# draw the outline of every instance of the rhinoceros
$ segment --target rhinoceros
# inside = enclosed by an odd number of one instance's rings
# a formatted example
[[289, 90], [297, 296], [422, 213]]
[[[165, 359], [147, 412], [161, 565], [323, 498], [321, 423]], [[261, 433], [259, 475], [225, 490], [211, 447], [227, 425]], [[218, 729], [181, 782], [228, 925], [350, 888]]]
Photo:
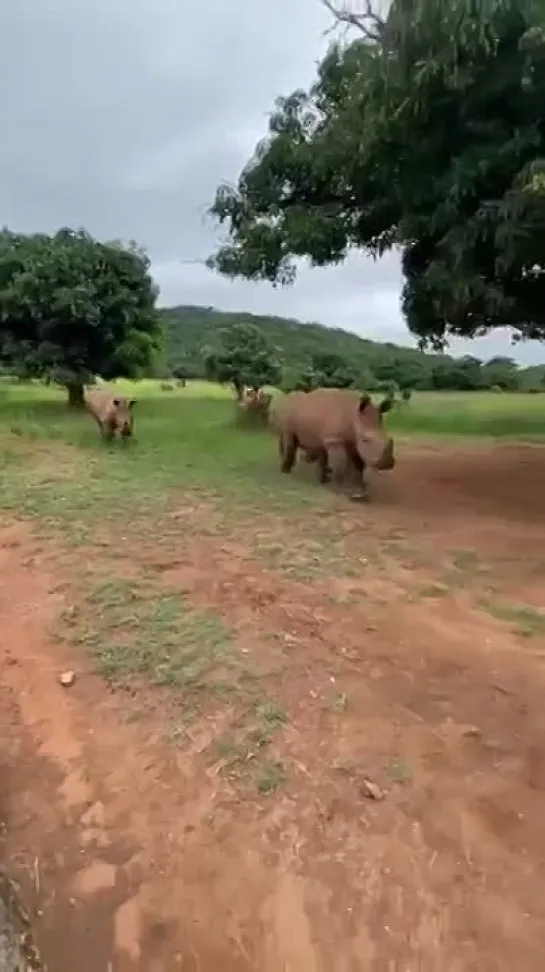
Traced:
[[135, 399], [124, 397], [114, 391], [106, 389], [94, 389], [87, 392], [85, 398], [86, 407], [97, 423], [104, 439], [112, 440], [118, 432], [123, 440], [132, 437], [134, 421], [132, 412], [136, 403]]
[[387, 434], [383, 424], [383, 415], [391, 408], [392, 402], [387, 398], [377, 407], [370, 396], [350, 389], [317, 389], [310, 392], [294, 392], [275, 400], [270, 422], [278, 435], [282, 471], [287, 474], [293, 469], [299, 447], [306, 452], [306, 462], [318, 461], [321, 482], [326, 482], [330, 474], [337, 483], [349, 466], [355, 467], [361, 480], [361, 489], [356, 498], [368, 498], [367, 474], [369, 470], [391, 470], [395, 464], [393, 441]]

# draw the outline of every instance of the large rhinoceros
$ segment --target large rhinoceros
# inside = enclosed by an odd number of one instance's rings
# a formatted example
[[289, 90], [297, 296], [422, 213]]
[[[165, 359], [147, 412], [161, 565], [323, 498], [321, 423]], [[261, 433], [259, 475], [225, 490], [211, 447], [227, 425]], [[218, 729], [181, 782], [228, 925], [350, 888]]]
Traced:
[[355, 466], [361, 478], [361, 488], [357, 498], [367, 498], [368, 492], [367, 474], [369, 470], [391, 470], [395, 464], [393, 441], [388, 435], [383, 424], [383, 415], [391, 408], [392, 400], [386, 399], [377, 407], [369, 395], [352, 390], [336, 389], [317, 389], [310, 392], [294, 392], [275, 399], [271, 415], [271, 423], [278, 435], [282, 472], [289, 473], [293, 467], [299, 447], [305, 451], [307, 461], [318, 460], [321, 481], [326, 483], [329, 473], [338, 482], [349, 465]]

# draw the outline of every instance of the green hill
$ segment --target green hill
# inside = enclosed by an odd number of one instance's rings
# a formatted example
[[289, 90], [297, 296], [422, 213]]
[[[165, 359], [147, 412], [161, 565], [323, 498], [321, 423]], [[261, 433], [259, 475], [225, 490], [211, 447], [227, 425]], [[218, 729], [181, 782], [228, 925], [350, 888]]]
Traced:
[[[314, 355], [337, 354], [351, 363], [361, 377], [360, 387], [370, 386], [374, 383], [395, 383], [417, 389], [474, 389], [494, 386], [510, 389], [529, 384], [523, 380], [526, 373], [507, 358], [497, 358], [484, 365], [475, 357], [454, 358], [448, 355], [426, 354], [414, 349], [361, 338], [352, 333], [318, 324], [276, 317], [259, 316], [241, 312], [232, 313], [198, 306], [181, 306], [161, 310], [166, 332], [165, 371], [170, 373], [174, 367], [184, 367], [189, 377], [204, 377], [203, 350], [214, 344], [219, 330], [234, 322], [248, 322], [262, 329], [276, 348], [287, 370], [297, 371], [306, 366]], [[542, 380], [536, 372], [531, 384]]]
[[317, 324], [275, 317], [258, 316], [246, 313], [231, 313], [203, 307], [181, 306], [162, 310], [161, 315], [166, 323], [166, 362], [168, 370], [180, 364], [187, 364], [191, 373], [199, 376], [203, 375], [202, 350], [214, 343], [218, 330], [235, 322], [248, 322], [262, 328], [278, 351], [286, 367], [295, 369], [304, 367], [312, 356], [319, 354], [337, 354], [351, 362], [362, 375], [372, 374], [378, 381], [397, 381], [404, 374], [413, 373], [416, 384], [423, 370], [428, 371], [441, 356], [424, 355], [413, 349], [363, 339], [354, 334]]

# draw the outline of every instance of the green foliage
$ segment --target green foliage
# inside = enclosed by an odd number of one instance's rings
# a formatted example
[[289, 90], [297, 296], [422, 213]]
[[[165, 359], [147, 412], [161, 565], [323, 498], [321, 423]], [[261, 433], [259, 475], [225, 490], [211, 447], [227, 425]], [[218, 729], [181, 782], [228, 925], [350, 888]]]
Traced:
[[204, 354], [206, 349], [218, 345], [218, 331], [237, 323], [246, 324], [259, 329], [284, 363], [281, 386], [286, 390], [307, 390], [321, 383], [311, 364], [323, 356], [341, 359], [356, 375], [355, 386], [368, 391], [388, 389], [404, 390], [478, 390], [498, 385], [506, 391], [512, 387], [527, 390], [530, 386], [545, 390], [545, 365], [520, 370], [511, 359], [495, 358], [483, 365], [475, 357], [454, 358], [445, 354], [429, 354], [410, 348], [372, 341], [336, 328], [273, 317], [260, 317], [244, 313], [234, 314], [203, 307], [179, 307], [159, 311], [165, 329], [165, 345], [168, 368], [173, 375], [176, 361], [184, 360], [188, 378], [205, 378]]
[[340, 355], [332, 352], [316, 354], [312, 357], [311, 366], [319, 387], [346, 388], [354, 386], [357, 382], [359, 377], [357, 372], [348, 360]]
[[308, 365], [300, 368], [286, 368], [283, 375], [282, 390], [286, 392], [297, 391], [301, 391], [308, 392], [319, 387], [319, 381], [311, 366]]
[[491, 388], [497, 388], [502, 391], [515, 391], [519, 385], [519, 375], [516, 363], [510, 358], [500, 356], [496, 356], [484, 364], [481, 369], [481, 379], [483, 386]]
[[0, 351], [2, 362], [14, 373], [26, 377], [43, 378], [69, 386], [82, 385], [99, 375], [107, 379], [138, 376], [146, 371], [160, 348], [162, 333], [155, 307], [157, 292], [152, 280], [148, 258], [135, 245], [125, 246], [120, 243], [100, 243], [83, 231], [61, 230], [52, 236], [15, 234], [5, 229], [0, 234]]
[[294, 369], [284, 376], [283, 386], [286, 391], [296, 390], [307, 391], [320, 387], [339, 388], [348, 388], [356, 385], [362, 376], [345, 357], [337, 353], [324, 351], [312, 355], [310, 361], [304, 366], [298, 369]]
[[205, 372], [207, 377], [222, 384], [232, 384], [239, 398], [245, 386], [258, 389], [266, 385], [275, 385], [279, 383], [281, 375], [281, 365], [275, 354], [275, 349], [261, 330], [252, 324], [240, 322], [218, 330], [216, 347], [209, 348], [204, 356]]
[[521, 337], [545, 338], [545, 118], [545, 8], [535, 0], [393, 0], [385, 19], [367, 14], [350, 18], [361, 28], [355, 41], [334, 44], [318, 68], [318, 78], [310, 90], [279, 99], [270, 121], [268, 137], [259, 144], [235, 186], [220, 185], [210, 211], [228, 230], [228, 240], [208, 263], [222, 274], [289, 284], [294, 278], [299, 257], [318, 267], [341, 262], [352, 246], [378, 256], [395, 245], [402, 245], [405, 280], [403, 307], [410, 329], [424, 343], [440, 346], [450, 333], [472, 337], [495, 327], [509, 326]]

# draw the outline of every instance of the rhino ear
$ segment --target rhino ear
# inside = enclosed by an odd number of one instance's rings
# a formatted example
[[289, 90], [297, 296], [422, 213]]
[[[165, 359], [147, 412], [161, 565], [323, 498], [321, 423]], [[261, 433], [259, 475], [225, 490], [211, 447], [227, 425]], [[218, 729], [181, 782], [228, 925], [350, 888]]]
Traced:
[[384, 399], [381, 403], [379, 407], [380, 414], [384, 414], [390, 411], [393, 403], [390, 397]]
[[371, 402], [371, 397], [367, 394], [363, 394], [360, 399], [359, 406], [359, 411], [362, 412], [368, 407]]
[[135, 399], [130, 399], [128, 403], [128, 407], [132, 410], [132, 409], [135, 405], [137, 402], [137, 400]]

